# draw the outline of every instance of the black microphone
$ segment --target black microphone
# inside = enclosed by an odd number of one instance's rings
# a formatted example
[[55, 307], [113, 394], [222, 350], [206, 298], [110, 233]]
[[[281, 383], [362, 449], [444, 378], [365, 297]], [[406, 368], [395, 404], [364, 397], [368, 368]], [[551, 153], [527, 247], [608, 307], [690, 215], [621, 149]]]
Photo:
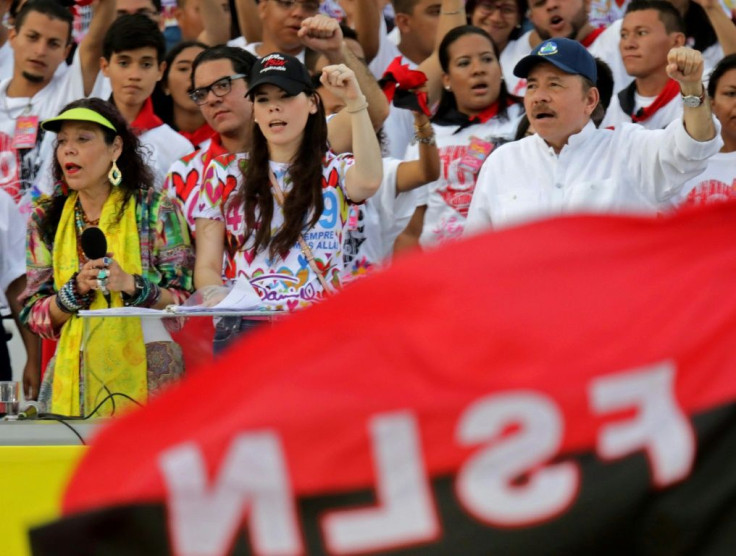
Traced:
[[[81, 236], [81, 248], [86, 257], [90, 260], [99, 259], [105, 257], [107, 253], [107, 241], [103, 231], [96, 227], [88, 227], [83, 232]], [[111, 297], [109, 291], [104, 290], [103, 295], [109, 308], [111, 305]]]

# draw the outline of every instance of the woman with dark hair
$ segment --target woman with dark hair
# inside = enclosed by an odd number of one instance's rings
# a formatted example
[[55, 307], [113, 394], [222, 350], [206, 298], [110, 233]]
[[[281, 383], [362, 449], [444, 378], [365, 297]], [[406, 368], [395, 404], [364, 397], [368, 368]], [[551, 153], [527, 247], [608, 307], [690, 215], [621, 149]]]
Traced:
[[[56, 117], [42, 123], [43, 129], [57, 134], [56, 153], [53, 170], [57, 185], [52, 195], [39, 198], [29, 219], [27, 251], [27, 286], [20, 300], [24, 305], [20, 320], [41, 337], [59, 340], [54, 360], [49, 364], [39, 398], [50, 403], [51, 412], [66, 415], [85, 415], [102, 400], [104, 392], [123, 393], [139, 402], [182, 373], [181, 349], [171, 341], [160, 321], [113, 317], [94, 319], [86, 332], [78, 311], [122, 306], [160, 308], [186, 300], [191, 289], [193, 252], [182, 215], [166, 197], [154, 190], [152, 173], [141, 157], [140, 143], [118, 111], [107, 101], [93, 98], [72, 102]], [[85, 231], [97, 227], [106, 237], [107, 255], [89, 261], [85, 253]]]
[[706, 170], [683, 187], [684, 206], [696, 206], [736, 199], [736, 54], [731, 54], [720, 61], [710, 75], [708, 82], [707, 91], [713, 113], [720, 123], [723, 145], [720, 152], [709, 158]]
[[264, 57], [255, 65], [250, 77], [248, 95], [253, 101], [253, 136], [248, 154], [215, 159], [209, 166], [200, 192], [199, 205], [204, 207], [196, 221], [198, 249], [195, 270], [195, 285], [199, 289], [222, 285], [224, 253], [226, 257], [224, 274], [227, 278], [248, 281], [260, 298], [262, 307], [285, 312], [311, 304], [340, 287], [343, 268], [343, 242], [350, 204], [363, 201], [377, 191], [382, 178], [380, 149], [367, 112], [367, 104], [352, 71], [342, 64], [323, 67], [321, 80], [331, 93], [344, 99], [345, 110], [351, 115], [353, 154], [334, 155], [327, 146], [327, 125], [321, 100], [304, 65], [292, 56], [276, 53]]
[[506, 47], [509, 42], [514, 41], [521, 35], [521, 25], [524, 19], [527, 8], [527, 0], [468, 0], [465, 7], [469, 24], [483, 29], [490, 35], [500, 54]]
[[193, 63], [196, 57], [203, 51], [208, 48], [205, 44], [195, 41], [185, 41], [177, 44], [166, 55], [165, 60], [166, 64], [162, 76], [152, 96], [154, 111], [163, 121], [191, 142], [196, 149], [205, 146], [215, 133], [206, 121], [199, 108], [189, 96]]
[[[410, 223], [401, 240], [403, 246], [418, 243], [424, 247], [459, 238], [462, 234], [480, 166], [493, 148], [502, 143], [513, 140], [522, 110], [520, 106], [512, 102], [502, 81], [497, 49], [488, 33], [475, 26], [460, 26], [448, 32], [440, 43], [438, 54], [442, 73], [443, 91], [439, 106], [432, 122], [440, 155], [441, 170], [439, 179], [423, 187], [421, 198]], [[407, 159], [416, 158], [418, 148], [414, 143], [407, 151]]]

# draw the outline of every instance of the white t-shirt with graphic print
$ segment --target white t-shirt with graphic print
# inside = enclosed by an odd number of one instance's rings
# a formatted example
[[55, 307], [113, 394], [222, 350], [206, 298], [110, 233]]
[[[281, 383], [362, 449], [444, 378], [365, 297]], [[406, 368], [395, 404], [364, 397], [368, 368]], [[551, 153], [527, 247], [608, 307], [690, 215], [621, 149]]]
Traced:
[[[417, 206], [427, 205], [420, 242], [423, 247], [431, 246], [458, 239], [463, 235], [469, 207], [475, 188], [478, 173], [470, 170], [463, 162], [463, 158], [468, 152], [473, 136], [487, 142], [497, 144], [513, 140], [522, 114], [521, 105], [515, 104], [508, 107], [506, 119], [495, 117], [484, 123], [472, 125], [456, 133], [458, 126], [441, 126], [433, 124], [440, 160], [440, 178], [420, 188], [421, 193], [417, 201]], [[407, 151], [407, 160], [418, 159], [418, 146], [414, 143]]]
[[678, 205], [691, 207], [707, 205], [722, 202], [736, 200], [736, 152], [719, 152], [708, 159], [707, 168], [699, 175], [686, 183], [679, 198]]
[[[247, 279], [261, 298], [263, 308], [288, 311], [307, 306], [323, 298], [324, 292], [319, 280], [310, 267], [297, 241], [287, 254], [271, 257], [267, 249], [253, 252], [253, 237], [245, 243], [245, 225], [243, 208], [239, 198], [243, 185], [243, 171], [247, 162], [246, 154], [229, 154], [215, 158], [208, 167], [199, 196], [199, 218], [225, 222], [226, 245], [241, 245], [233, 255], [228, 255], [224, 275], [230, 279]], [[336, 155], [329, 151], [323, 163], [322, 191], [324, 204], [322, 215], [316, 225], [308, 229], [303, 229], [302, 234], [311, 249], [318, 267], [327, 281], [334, 287], [340, 287], [344, 270], [343, 246], [348, 219], [350, 203], [344, 188], [345, 174], [354, 161], [352, 154]], [[287, 164], [270, 161], [269, 165], [285, 195], [292, 189], [292, 183]], [[274, 210], [271, 226], [272, 238], [284, 223], [283, 212], [274, 197]], [[229, 196], [223, 193], [230, 189]]]

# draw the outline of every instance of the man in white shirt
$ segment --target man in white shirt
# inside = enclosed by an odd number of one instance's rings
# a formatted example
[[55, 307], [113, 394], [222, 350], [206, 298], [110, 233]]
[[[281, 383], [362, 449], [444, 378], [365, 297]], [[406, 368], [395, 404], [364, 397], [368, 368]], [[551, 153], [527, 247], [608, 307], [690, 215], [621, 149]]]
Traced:
[[588, 19], [588, 12], [590, 5], [589, 0], [529, 0], [528, 18], [534, 27], [515, 41], [510, 42], [501, 54], [500, 61], [508, 92], [516, 96], [524, 96], [526, 81], [515, 75], [513, 70], [517, 63], [542, 41], [550, 38], [565, 37], [579, 41], [587, 48], [591, 47], [605, 28], [595, 28]]
[[683, 114], [678, 83], [669, 77], [666, 70], [669, 49], [685, 45], [685, 26], [678, 11], [666, 0], [636, 0], [628, 6], [622, 25], [619, 48], [626, 72], [635, 79], [630, 85], [618, 91], [613, 97], [602, 124], [603, 127], [615, 127], [623, 123], [637, 123], [649, 129], [662, 129]]
[[87, 34], [78, 47], [72, 65], [64, 73], [57, 73], [57, 68], [63, 63], [72, 45], [72, 17], [69, 11], [54, 0], [29, 0], [18, 13], [14, 27], [8, 34], [13, 56], [13, 77], [0, 82], [0, 187], [10, 194], [25, 213], [30, 205], [31, 191], [46, 174], [50, 177], [50, 162], [53, 158], [53, 137], [40, 128], [39, 122], [55, 116], [69, 102], [89, 95], [92, 90], [99, 67], [99, 59], [102, 52], [102, 38], [115, 15], [114, 0], [100, 0], [96, 8]]
[[[379, 52], [368, 66], [375, 77], [380, 79], [395, 57], [401, 56], [401, 63], [406, 65], [411, 69], [415, 69], [422, 63], [436, 66], [435, 73], [441, 74], [436, 51], [445, 33], [455, 27], [465, 24], [467, 20], [463, 0], [393, 0], [396, 16], [396, 25], [400, 33], [400, 40], [398, 46], [385, 35], [385, 22], [381, 22]], [[384, 154], [392, 158], [402, 159], [413, 135], [413, 114], [408, 110], [399, 108], [392, 104], [389, 115], [384, 124]], [[423, 67], [431, 81], [427, 84], [430, 104], [439, 99], [441, 89], [438, 77], [434, 88], [429, 72]]]
[[497, 229], [535, 219], [570, 213], [652, 213], [674, 202], [686, 182], [706, 168], [708, 158], [718, 152], [722, 142], [708, 102], [703, 100], [703, 60], [700, 52], [684, 47], [673, 48], [669, 53], [667, 71], [669, 76], [678, 82], [683, 95], [683, 118], [672, 122], [665, 130], [648, 130], [632, 124], [625, 124], [615, 130], [596, 129], [590, 117], [599, 102], [595, 61], [588, 51], [577, 42], [567, 39], [551, 39], [542, 43], [516, 66], [515, 73], [529, 82], [523, 103], [536, 134], [498, 148], [486, 160], [480, 172], [469, 211], [466, 230], [474, 232], [489, 228]]
[[385, 21], [381, 25], [381, 29], [375, 29], [379, 36], [379, 51], [369, 66], [374, 75], [378, 78], [382, 77], [385, 70], [395, 57], [400, 55], [414, 68], [431, 55], [435, 46], [435, 40], [442, 4], [441, 0], [393, 0], [394, 9], [396, 14], [395, 22], [400, 38], [398, 45], [389, 40], [385, 33]]
[[160, 189], [170, 166], [176, 161], [195, 150], [190, 142], [155, 115], [150, 97], [162, 75], [165, 64], [163, 60], [165, 49], [164, 37], [154, 22], [145, 15], [122, 15], [113, 23], [105, 37], [101, 67], [103, 74], [109, 78], [112, 89], [111, 100], [138, 136], [147, 153], [146, 161], [153, 172], [156, 187]]
[[[736, 52], [736, 27], [731, 20], [731, 10], [728, 6], [729, 0], [710, 0], [697, 2], [693, 0], [668, 0], [679, 12], [685, 24], [686, 45], [701, 51], [704, 61], [704, 75], [708, 75], [718, 62], [724, 55]], [[614, 73], [615, 90], [619, 90], [627, 86], [633, 80], [626, 72], [619, 50], [619, 41], [623, 19], [618, 19], [609, 25], [589, 48], [593, 55], [606, 61]]]

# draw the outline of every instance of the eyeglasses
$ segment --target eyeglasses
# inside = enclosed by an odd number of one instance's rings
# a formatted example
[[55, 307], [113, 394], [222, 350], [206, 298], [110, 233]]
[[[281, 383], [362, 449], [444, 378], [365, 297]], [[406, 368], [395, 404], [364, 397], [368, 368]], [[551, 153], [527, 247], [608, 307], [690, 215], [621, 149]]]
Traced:
[[306, 13], [311, 14], [316, 14], [319, 10], [320, 2], [315, 0], [274, 0], [283, 10], [290, 11], [298, 4], [301, 9]]
[[490, 15], [499, 10], [502, 16], [510, 16], [514, 15], [518, 12], [516, 5], [508, 4], [481, 3], [475, 8], [485, 15]]
[[204, 105], [210, 90], [217, 97], [223, 97], [231, 91], [232, 85], [232, 81], [238, 79], [244, 78], [247, 76], [243, 74], [235, 74], [220, 79], [207, 86], [191, 90], [188, 93], [189, 97], [198, 105]]

